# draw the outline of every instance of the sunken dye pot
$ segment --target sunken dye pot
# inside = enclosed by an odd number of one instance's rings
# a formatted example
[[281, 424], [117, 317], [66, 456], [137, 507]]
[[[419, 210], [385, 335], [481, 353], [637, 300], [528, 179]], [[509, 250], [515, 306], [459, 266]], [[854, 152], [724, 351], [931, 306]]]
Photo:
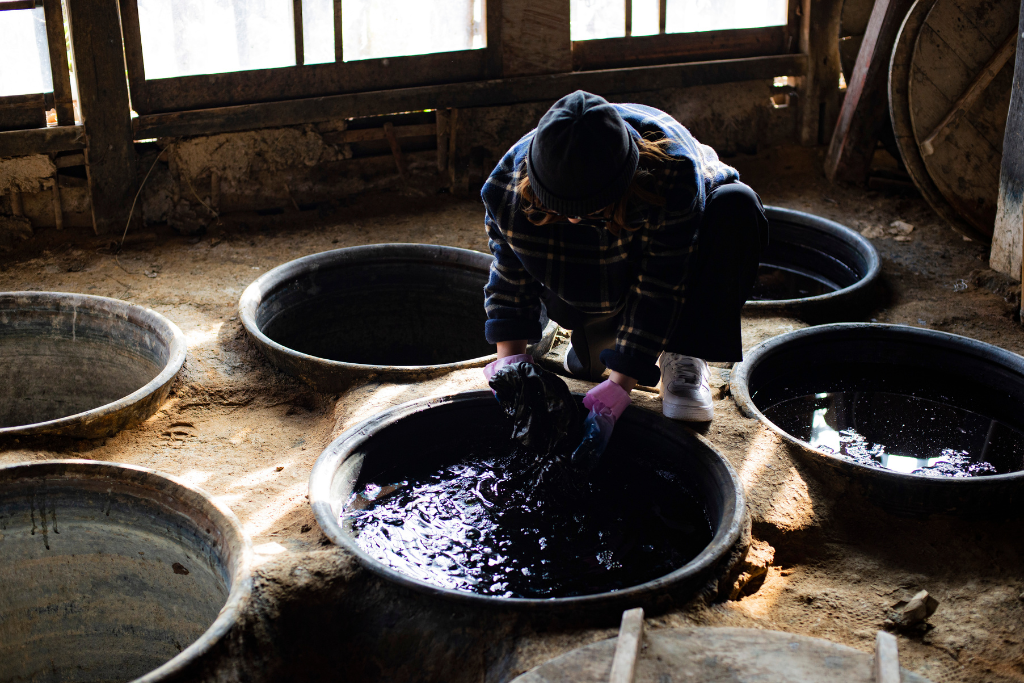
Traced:
[[204, 658], [236, 622], [252, 591], [249, 568], [251, 549], [235, 515], [201, 492], [148, 469], [98, 461], [61, 460], [0, 467], [0, 681], [144, 681], [197, 680]]
[[41, 292], [0, 293], [0, 438], [45, 435], [60, 435], [81, 438], [108, 437], [151, 416], [165, 400], [186, 355], [186, 341], [177, 326], [155, 311], [114, 299], [76, 294]]
[[[458, 603], [543, 613], [595, 613], [614, 614], [626, 607], [644, 605], [654, 609], [680, 603], [727, 575], [745, 553], [750, 536], [742, 489], [736, 474], [724, 457], [679, 424], [656, 414], [634, 408], [627, 410], [617, 423], [602, 467], [621, 468], [621, 472], [668, 470], [679, 483], [675, 495], [690, 495], [703, 506], [710, 529], [710, 541], [692, 560], [662, 576], [615, 590], [568, 597], [504, 597], [444, 588], [396, 570], [364, 551], [353, 535], [350, 521], [341, 522], [340, 515], [347, 512], [353, 493], [382, 478], [396, 482], [422, 468], [460, 463], [467, 443], [480, 440], [508, 440], [509, 425], [490, 391], [473, 391], [440, 398], [418, 400], [403, 404], [369, 419], [340, 436], [320, 456], [310, 476], [309, 497], [319, 525], [332, 541], [352, 552], [365, 567], [385, 579], [415, 591]], [[616, 440], [631, 447], [629, 451], [615, 449]]]
[[[341, 249], [307, 256], [277, 267], [257, 279], [245, 290], [239, 303], [241, 321], [256, 344], [275, 366], [323, 391], [343, 391], [356, 378], [372, 376], [406, 381], [437, 376], [454, 370], [482, 366], [494, 359], [494, 348], [484, 338], [483, 289], [486, 283], [492, 258], [488, 254], [451, 247], [415, 244], [382, 244]], [[543, 339], [529, 350], [534, 354], [545, 353], [557, 328], [552, 322], [545, 327]]]
[[768, 206], [764, 210], [769, 222], [769, 245], [762, 255], [752, 298], [744, 306], [747, 311], [797, 315], [814, 321], [854, 319], [858, 310], [870, 303], [880, 271], [880, 260], [874, 246], [860, 234], [836, 222], [803, 212]]
[[[852, 483], [876, 504], [892, 512], [912, 516], [937, 513], [969, 517], [1019, 514], [1024, 498], [1024, 358], [994, 346], [965, 337], [932, 330], [899, 325], [860, 323], [840, 323], [797, 330], [771, 339], [754, 348], [731, 374], [731, 392], [743, 412], [762, 421], [787, 441], [811, 464], [847, 483]], [[787, 401], [809, 399], [826, 400], [813, 415], [810, 432], [799, 438], [769, 418]], [[995, 462], [999, 473], [981, 472], [979, 476], [938, 476], [935, 465], [955, 461], [959, 439], [972, 442], [970, 458]], [[870, 433], [883, 423], [896, 447], [878, 451]], [[915, 438], [917, 450], [901, 450], [900, 438]], [[935, 453], [936, 446], [932, 439], [949, 440], [951, 448]], [[862, 450], [853, 452], [854, 458], [847, 456], [849, 443]], [[847, 431], [835, 431], [840, 420]], [[969, 417], [973, 424], [955, 422]]]

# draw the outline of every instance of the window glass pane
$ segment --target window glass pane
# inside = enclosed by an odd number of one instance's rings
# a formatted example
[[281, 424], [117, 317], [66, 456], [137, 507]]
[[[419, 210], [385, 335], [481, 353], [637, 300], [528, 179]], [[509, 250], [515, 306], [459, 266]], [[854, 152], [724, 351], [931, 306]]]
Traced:
[[632, 0], [632, 30], [631, 35], [635, 36], [654, 35], [659, 33], [659, 0]]
[[147, 79], [290, 66], [295, 66], [293, 7], [291, 0], [138, 0], [144, 62]]
[[0, 92], [0, 96], [20, 95], [52, 92], [52, 77], [50, 69], [43, 11], [42, 6], [31, 10], [14, 10], [0, 11]]
[[342, 13], [343, 27], [343, 48], [345, 61], [453, 51], [485, 47], [486, 31], [483, 10], [483, 0], [344, 0]]
[[305, 64], [332, 63], [335, 57], [334, 38], [334, 0], [302, 0], [303, 42], [303, 56]]
[[666, 33], [679, 33], [760, 27], [767, 26], [787, 24], [787, 0], [667, 0]]
[[570, 23], [571, 41], [621, 37], [625, 36], [625, 0], [571, 0], [570, 11]]

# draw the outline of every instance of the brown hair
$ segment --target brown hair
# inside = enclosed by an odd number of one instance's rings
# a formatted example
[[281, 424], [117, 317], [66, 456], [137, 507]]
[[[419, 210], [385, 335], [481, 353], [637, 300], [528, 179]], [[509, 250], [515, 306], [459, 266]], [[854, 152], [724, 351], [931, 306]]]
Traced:
[[[647, 167], [655, 166], [672, 158], [667, 150], [671, 143], [665, 136], [655, 140], [642, 137], [637, 142], [639, 149], [639, 163], [632, 180], [620, 199], [606, 209], [604, 214], [607, 218], [606, 227], [616, 238], [623, 229], [632, 230], [626, 223], [627, 212], [631, 203], [638, 200], [658, 206], [664, 206], [666, 201], [664, 197], [659, 196], [645, 186], [650, 184], [651, 174]], [[544, 225], [565, 220], [569, 217], [546, 210], [532, 190], [529, 178], [525, 171], [525, 158], [520, 180], [517, 185], [516, 190], [521, 199], [520, 207], [529, 221], [536, 225]]]

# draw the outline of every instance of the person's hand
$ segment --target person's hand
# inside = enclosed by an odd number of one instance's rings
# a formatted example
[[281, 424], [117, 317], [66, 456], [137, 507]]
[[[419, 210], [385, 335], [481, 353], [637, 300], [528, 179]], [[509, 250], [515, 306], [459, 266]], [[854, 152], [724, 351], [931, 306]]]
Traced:
[[583, 399], [584, 407], [590, 411], [584, 423], [583, 437], [581, 443], [574, 452], [572, 458], [573, 464], [580, 469], [589, 472], [596, 468], [610, 438], [615, 423], [632, 401], [629, 392], [618, 383], [611, 380], [606, 380], [589, 391]]
[[483, 367], [483, 374], [488, 382], [498, 370], [507, 365], [518, 362], [527, 362], [533, 364], [534, 360], [530, 354], [523, 353], [501, 357]]

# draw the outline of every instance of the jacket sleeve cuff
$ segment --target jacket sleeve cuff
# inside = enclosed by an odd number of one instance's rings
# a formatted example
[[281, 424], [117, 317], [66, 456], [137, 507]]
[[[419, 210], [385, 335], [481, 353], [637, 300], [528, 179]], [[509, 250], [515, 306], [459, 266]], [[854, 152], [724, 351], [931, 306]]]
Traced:
[[529, 320], [514, 318], [488, 319], [485, 324], [485, 337], [487, 342], [493, 344], [505, 341], [526, 340], [531, 343], [541, 340], [542, 330], [539, 320]]
[[646, 357], [627, 355], [613, 349], [606, 349], [600, 355], [600, 359], [609, 369], [636, 379], [640, 384], [653, 387], [660, 381], [660, 370], [655, 363], [654, 359]]

